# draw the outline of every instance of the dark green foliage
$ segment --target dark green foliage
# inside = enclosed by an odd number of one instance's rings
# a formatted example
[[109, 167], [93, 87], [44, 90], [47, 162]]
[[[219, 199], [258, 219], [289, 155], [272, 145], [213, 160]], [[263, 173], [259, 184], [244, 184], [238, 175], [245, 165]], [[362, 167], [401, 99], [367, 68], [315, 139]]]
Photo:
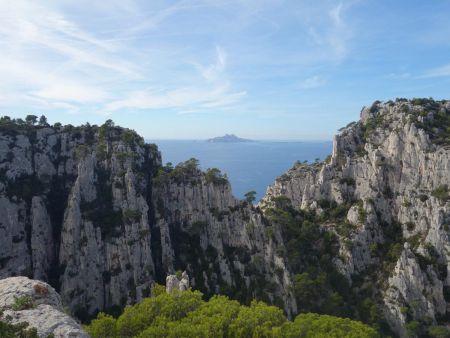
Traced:
[[427, 201], [429, 197], [427, 197], [429, 196], [425, 194], [421, 194], [419, 195], [419, 199], [422, 203], [423, 202]]
[[[0, 337], [3, 338], [39, 338], [36, 328], [28, 328], [28, 323], [25, 322], [17, 324], [12, 324], [7, 318], [3, 318], [2, 312], [0, 310]], [[49, 338], [54, 338], [52, 334], [46, 337]]]
[[192, 223], [190, 229], [189, 228], [189, 233], [193, 235], [198, 235], [208, 226], [207, 222], [201, 221], [196, 221]]
[[442, 185], [432, 191], [431, 194], [434, 197], [438, 199], [443, 202], [445, 202], [450, 199], [449, 190], [448, 186], [446, 185]]
[[433, 106], [437, 103], [436, 102], [434, 99], [430, 97], [431, 98], [413, 98], [411, 101], [412, 104], [415, 105], [420, 105], [424, 106], [429, 105]]
[[122, 134], [122, 139], [125, 144], [129, 146], [133, 146], [135, 144], [135, 140], [137, 136], [137, 135], [134, 131], [130, 130], [125, 130]]
[[428, 328], [428, 335], [433, 338], [450, 338], [450, 330], [448, 327], [444, 326], [432, 326]]
[[90, 150], [90, 149], [88, 146], [81, 144], [75, 148], [75, 156], [78, 161], [85, 159], [85, 157], [89, 154]]
[[118, 319], [102, 313], [85, 328], [92, 338], [163, 337], [231, 337], [235, 338], [260, 337], [323, 337], [328, 336], [332, 337], [373, 338], [380, 337], [375, 330], [361, 323], [347, 319], [315, 314], [301, 314], [292, 322], [288, 321], [284, 315], [282, 310], [276, 307], [267, 305], [262, 302], [252, 301], [249, 306], [242, 306], [238, 302], [221, 295], [213, 296], [208, 302], [202, 301], [202, 294], [197, 291], [174, 292], [168, 295], [162, 287], [157, 287], [158, 292], [152, 292], [153, 297], [144, 299], [142, 303], [132, 306], [128, 306]]
[[413, 320], [406, 324], [406, 330], [408, 337], [412, 337], [412, 338], [416, 337], [420, 337], [423, 330], [421, 325], [420, 322]]
[[126, 209], [125, 211], [124, 209], [123, 215], [126, 221], [130, 223], [138, 223], [141, 219], [142, 215], [141, 211], [137, 210], [130, 209]]
[[364, 223], [366, 221], [367, 215], [367, 214], [364, 208], [364, 203], [361, 199], [359, 202], [358, 200], [358, 219], [360, 223]]
[[381, 272], [385, 277], [380, 279], [385, 283], [387, 282], [386, 278], [391, 274], [402, 252], [403, 248], [404, 241], [402, 233], [402, 228], [400, 224], [396, 222], [389, 223], [391, 224], [383, 223], [383, 229], [385, 241], [384, 243], [379, 245], [377, 254], [380, 258], [381, 266]]
[[44, 115], [41, 115], [39, 119], [39, 123], [38, 121], [39, 126], [45, 127], [49, 126], [47, 119]]
[[25, 119], [25, 121], [28, 125], [32, 126], [36, 124], [38, 120], [38, 117], [35, 115], [27, 115]]
[[6, 181], [6, 194], [10, 199], [14, 196], [31, 203], [32, 197], [41, 193], [44, 189], [42, 182], [34, 175], [22, 175], [17, 177], [13, 180], [6, 179], [4, 182]]
[[192, 158], [179, 164], [173, 168], [171, 163], [167, 163], [166, 166], [160, 168], [155, 179], [155, 184], [162, 184], [171, 180], [178, 184], [185, 183], [197, 184], [199, 179], [200, 172], [199, 167], [199, 162], [196, 158]]
[[294, 276], [294, 291], [300, 312], [307, 312], [311, 311], [336, 315], [347, 316], [351, 314], [350, 304], [351, 294], [348, 284], [344, 277], [336, 271], [332, 260], [337, 254], [338, 243], [334, 233], [320, 229], [319, 224], [327, 220], [336, 222], [339, 228], [346, 224], [343, 220], [348, 210], [348, 205], [339, 205], [334, 202], [321, 201], [321, 206], [324, 210], [323, 215], [319, 216], [312, 212], [294, 209], [283, 199], [282, 203], [277, 203], [284, 208], [274, 208], [266, 210], [266, 215], [274, 226], [281, 230], [287, 250], [287, 257]]
[[[362, 137], [364, 141], [368, 140], [372, 133], [378, 128], [383, 128], [385, 124], [384, 117], [381, 115], [377, 115], [366, 120], [365, 124], [361, 125], [361, 127]], [[374, 107], [373, 105], [371, 109], [374, 109], [375, 105]]]
[[416, 111], [412, 113], [412, 120], [418, 128], [425, 130], [434, 144], [443, 145], [450, 144], [450, 111], [439, 107], [438, 102], [431, 99], [416, 99], [411, 102], [416, 105], [422, 105], [426, 110], [418, 112]]
[[30, 296], [23, 296], [19, 297], [14, 297], [14, 304], [12, 305], [12, 309], [15, 311], [19, 311], [33, 308], [36, 306], [34, 301], [32, 297]]
[[256, 199], [256, 191], [250, 191], [246, 193], [245, 192], [244, 198], [245, 196], [245, 200], [249, 203], [253, 203]]
[[355, 187], [356, 183], [354, 179], [350, 177], [344, 177], [340, 179], [340, 184], [347, 184], [345, 185], [350, 186]]
[[220, 170], [216, 168], [210, 168], [206, 170], [205, 174], [205, 178], [206, 182], [211, 183], [215, 185], [224, 185], [228, 183], [227, 175], [226, 174], [222, 174]]
[[325, 315], [320, 315], [312, 313], [307, 314], [301, 314], [292, 322], [287, 322], [283, 325], [280, 337], [299, 338], [331, 337], [360, 338], [372, 338], [381, 337], [376, 330], [360, 322], [351, 320], [347, 318], [341, 318]]

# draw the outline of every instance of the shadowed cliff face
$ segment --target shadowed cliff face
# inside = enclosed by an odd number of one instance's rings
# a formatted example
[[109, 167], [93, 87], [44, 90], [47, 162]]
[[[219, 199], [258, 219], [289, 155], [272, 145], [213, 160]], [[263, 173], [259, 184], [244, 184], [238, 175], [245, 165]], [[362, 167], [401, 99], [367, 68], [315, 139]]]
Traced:
[[245, 300], [261, 296], [284, 307], [289, 312], [295, 309], [295, 302], [291, 301], [287, 289], [290, 282], [283, 260], [275, 254], [276, 242], [265, 239], [262, 217], [254, 208], [233, 198], [227, 180], [216, 182], [194, 167], [187, 171], [181, 165], [172, 175], [161, 170], [160, 155], [154, 145], [144, 144], [143, 139], [132, 131], [107, 124], [100, 127], [88, 125], [76, 128], [69, 126], [55, 128], [3, 123], [0, 128], [0, 278], [22, 275], [50, 282], [60, 293], [64, 301], [79, 319], [85, 319], [102, 309], [116, 314], [125, 304], [134, 302], [149, 294], [151, 284], [156, 281], [162, 283], [167, 273], [184, 268], [193, 276], [192, 286], [209, 294], [221, 291]]
[[[311, 165], [297, 164], [268, 188], [267, 193], [260, 205], [264, 210], [272, 209], [277, 198], [284, 196], [292, 202], [293, 207], [308, 210], [321, 217], [323, 230], [336, 234], [340, 243], [339, 253], [334, 260], [334, 265], [360, 293], [365, 293], [382, 305], [383, 313], [393, 330], [401, 335], [406, 335], [406, 326], [413, 321], [428, 325], [448, 321], [450, 276], [447, 272], [450, 264], [450, 200], [449, 196], [450, 178], [450, 102], [435, 102], [431, 100], [398, 100], [397, 102], [377, 103], [361, 111], [361, 120], [342, 129], [335, 138], [332, 156], [325, 162]], [[340, 218], [331, 217], [340, 206], [343, 212]]]

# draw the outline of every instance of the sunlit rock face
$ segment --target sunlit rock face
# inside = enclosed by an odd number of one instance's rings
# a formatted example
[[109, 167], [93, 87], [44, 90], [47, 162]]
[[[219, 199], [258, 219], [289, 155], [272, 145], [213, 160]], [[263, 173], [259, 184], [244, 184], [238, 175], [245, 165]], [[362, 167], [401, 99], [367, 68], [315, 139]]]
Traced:
[[[145, 144], [142, 138], [130, 130], [117, 127], [110, 123], [102, 126], [56, 127], [3, 123], [0, 130], [0, 277], [27, 276], [49, 282], [61, 295], [64, 302], [78, 318], [85, 320], [100, 311], [118, 313], [126, 304], [138, 301], [149, 294], [151, 285], [156, 282], [164, 284], [166, 274], [185, 269], [192, 277], [191, 285], [207, 294], [222, 292], [246, 301], [258, 297], [282, 306], [289, 313], [296, 309], [289, 290], [290, 278], [283, 259], [275, 254], [276, 243], [265, 238], [263, 215], [252, 206], [233, 197], [227, 180], [213, 181], [195, 167], [192, 171], [181, 166], [178, 171], [169, 175], [162, 170], [160, 156], [156, 146]], [[273, 269], [282, 269], [284, 274], [275, 274]]]
[[394, 330], [402, 336], [406, 335], [405, 327], [406, 321], [427, 319], [433, 321], [448, 315], [450, 276], [447, 272], [450, 262], [450, 243], [449, 239], [450, 217], [450, 202], [448, 191], [450, 184], [450, 131], [449, 126], [450, 102], [425, 100], [399, 100], [395, 102], [375, 102], [372, 106], [361, 110], [361, 120], [344, 128], [334, 138], [333, 153], [325, 162], [308, 165], [299, 163], [279, 178], [268, 190], [260, 205], [264, 209], [270, 207], [277, 196], [287, 196], [296, 208], [321, 210], [321, 201], [332, 201], [349, 205], [347, 221], [356, 227], [349, 237], [340, 239], [348, 245], [341, 245], [340, 256], [334, 263], [350, 282], [355, 275], [363, 275], [375, 268], [380, 270], [384, 256], [376, 249], [388, 241], [397, 244], [397, 255], [386, 276], [380, 272], [377, 276], [386, 317]]

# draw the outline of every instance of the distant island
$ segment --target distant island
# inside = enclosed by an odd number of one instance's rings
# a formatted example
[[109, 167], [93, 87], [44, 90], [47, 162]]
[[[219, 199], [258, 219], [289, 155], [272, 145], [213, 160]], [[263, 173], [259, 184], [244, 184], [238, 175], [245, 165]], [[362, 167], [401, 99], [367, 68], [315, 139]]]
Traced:
[[226, 134], [226, 135], [209, 139], [208, 138], [207, 142], [217, 143], [219, 142], [230, 143], [251, 142], [253, 142], [253, 140], [246, 139], [237, 137], [236, 135], [232, 134]]

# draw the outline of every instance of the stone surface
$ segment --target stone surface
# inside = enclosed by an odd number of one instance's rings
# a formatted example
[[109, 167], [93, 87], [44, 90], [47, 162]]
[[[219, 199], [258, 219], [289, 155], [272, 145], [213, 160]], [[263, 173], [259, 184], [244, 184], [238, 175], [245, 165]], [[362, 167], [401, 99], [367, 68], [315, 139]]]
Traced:
[[[82, 329], [80, 325], [75, 320], [65, 313], [62, 305], [61, 298], [51, 286], [46, 283], [40, 281], [32, 280], [26, 277], [13, 277], [0, 280], [0, 307], [3, 311], [3, 316], [9, 316], [12, 324], [27, 322], [29, 326], [36, 328], [40, 337], [46, 337], [51, 334], [56, 338], [70, 337], [77, 338], [88, 338], [88, 336]], [[17, 299], [21, 299], [24, 297], [29, 297], [33, 304], [31, 308], [18, 308], [14, 309], [14, 305], [17, 304]]]
[[182, 274], [180, 279], [175, 275], [168, 275], [166, 278], [166, 292], [169, 293], [173, 292], [174, 290], [181, 291], [185, 291], [189, 289], [189, 279], [188, 275], [185, 270]]

